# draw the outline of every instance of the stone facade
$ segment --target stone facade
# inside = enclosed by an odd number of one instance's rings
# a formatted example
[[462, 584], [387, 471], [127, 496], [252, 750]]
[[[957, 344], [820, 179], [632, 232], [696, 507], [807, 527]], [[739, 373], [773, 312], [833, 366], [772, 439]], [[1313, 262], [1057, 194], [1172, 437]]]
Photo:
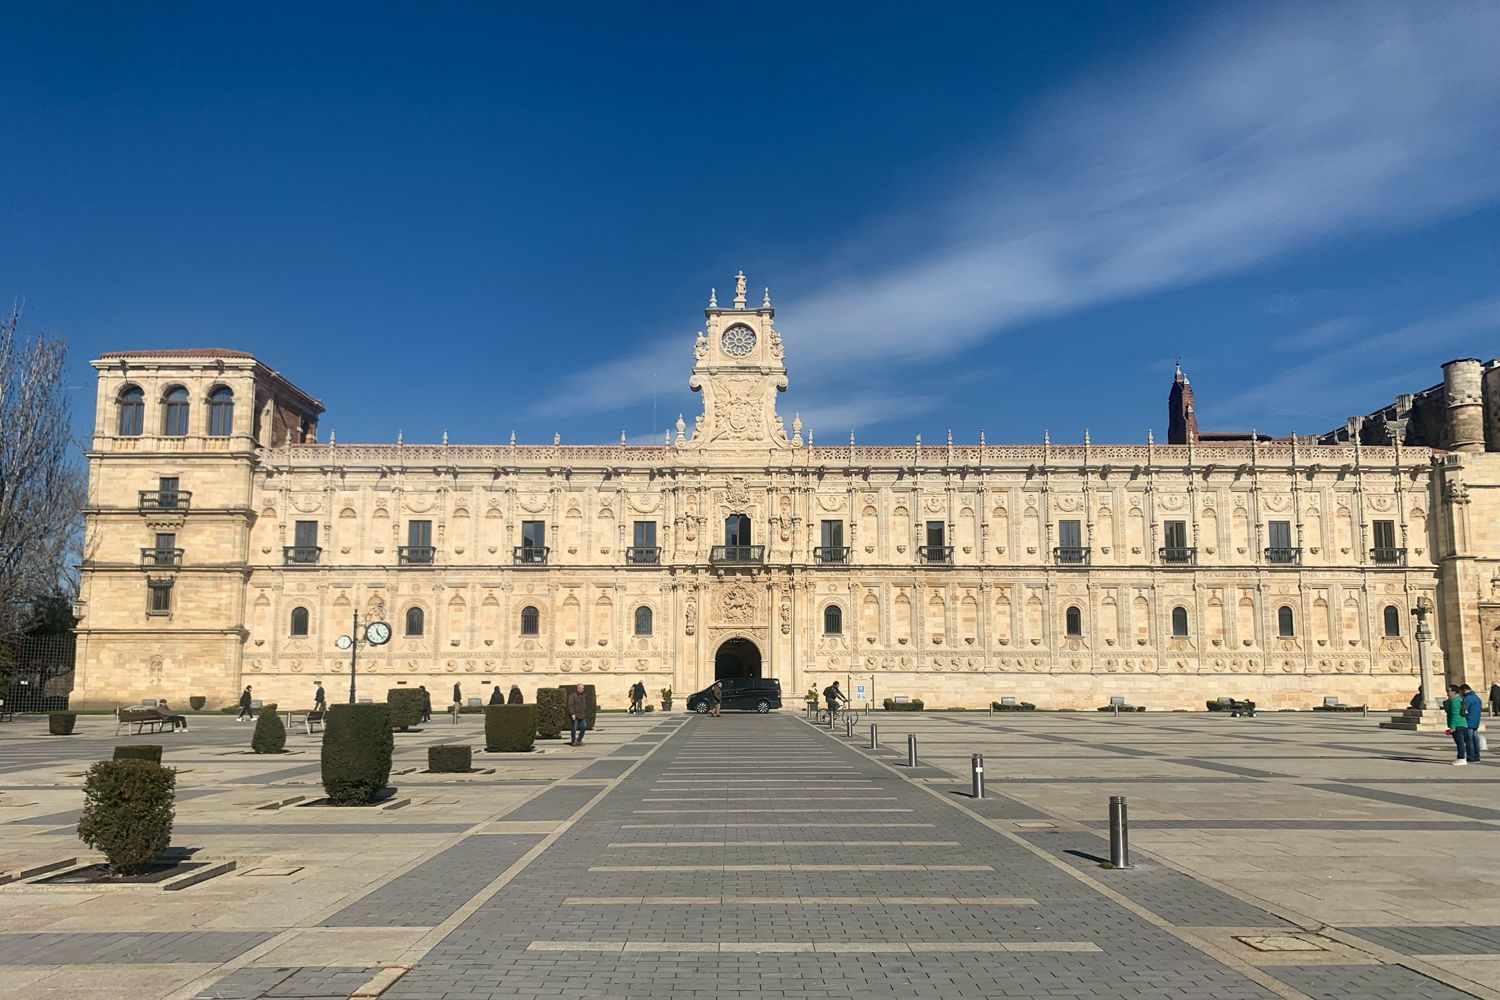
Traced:
[[[251, 356], [230, 350], [130, 352], [101, 356], [90, 478], [75, 705], [110, 705], [155, 696], [228, 705], [247, 682], [263, 700], [305, 706], [316, 680], [336, 699], [347, 695], [350, 656], [334, 645], [355, 621], [388, 620], [392, 641], [359, 649], [359, 697], [381, 698], [388, 686], [425, 684], [443, 705], [456, 681], [466, 697], [488, 698], [491, 686], [597, 683], [605, 704], [622, 704], [636, 679], [683, 696], [730, 672], [780, 677], [787, 700], [838, 677], [873, 701], [898, 695], [975, 708], [1008, 695], [1046, 707], [1097, 707], [1115, 696], [1154, 708], [1197, 708], [1216, 696], [1250, 697], [1269, 707], [1310, 707], [1331, 694], [1351, 703], [1404, 704], [1417, 685], [1410, 609], [1421, 599], [1438, 606], [1436, 669], [1479, 685], [1500, 674], [1500, 456], [1464, 449], [1254, 440], [1176, 445], [993, 444], [815, 445], [795, 418], [789, 434], [775, 404], [788, 379], [770, 300], [751, 308], [740, 277], [729, 309], [711, 299], [690, 377], [704, 410], [657, 445], [374, 445], [317, 441], [318, 402]], [[186, 389], [186, 416], [166, 402], [176, 388]]]

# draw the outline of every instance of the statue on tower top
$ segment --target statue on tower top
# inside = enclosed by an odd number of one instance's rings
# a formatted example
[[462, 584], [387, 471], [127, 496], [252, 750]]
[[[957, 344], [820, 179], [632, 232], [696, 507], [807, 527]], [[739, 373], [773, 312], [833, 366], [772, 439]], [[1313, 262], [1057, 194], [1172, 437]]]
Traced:
[[734, 301], [734, 309], [744, 309], [746, 306], [746, 277], [741, 270], [736, 276], [736, 289]]

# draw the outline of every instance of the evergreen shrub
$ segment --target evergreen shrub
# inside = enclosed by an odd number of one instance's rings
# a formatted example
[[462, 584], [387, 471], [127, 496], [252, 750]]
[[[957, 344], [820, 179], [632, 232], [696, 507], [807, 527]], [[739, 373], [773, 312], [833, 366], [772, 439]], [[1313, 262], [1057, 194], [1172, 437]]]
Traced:
[[560, 739], [562, 730], [569, 725], [566, 703], [566, 694], [556, 688], [540, 688], [537, 692], [536, 704], [537, 736], [543, 739]]
[[194, 711], [200, 711], [206, 706], [206, 696], [190, 696], [189, 700], [190, 708]]
[[428, 770], [437, 773], [464, 773], [472, 770], [472, 751], [469, 745], [436, 745], [428, 748]]
[[490, 752], [528, 752], [533, 749], [538, 725], [538, 708], [532, 705], [496, 705], [485, 707], [485, 728], [486, 750]]
[[991, 707], [994, 711], [1003, 712], [1036, 711], [1036, 707], [1034, 703], [1021, 702], [1012, 704], [997, 702], [992, 702]]
[[419, 724], [422, 720], [425, 700], [421, 689], [403, 688], [388, 689], [387, 702], [390, 708], [392, 727], [406, 732], [411, 726]]
[[140, 870], [169, 847], [174, 815], [175, 771], [144, 760], [126, 759], [97, 762], [87, 772], [84, 787], [86, 801], [78, 826], [78, 835], [86, 845], [103, 853], [113, 871], [127, 874]]
[[390, 774], [394, 744], [388, 704], [336, 704], [331, 706], [325, 721], [321, 763], [322, 782], [329, 801], [335, 805], [360, 805], [370, 803], [386, 787]]
[[159, 745], [117, 745], [114, 749], [113, 760], [144, 760], [159, 765], [161, 762], [163, 747]]
[[77, 717], [76, 713], [70, 712], [52, 712], [48, 714], [49, 735], [73, 735]]
[[252, 735], [251, 748], [256, 754], [277, 754], [282, 752], [286, 743], [287, 734], [284, 724], [277, 712], [277, 703], [270, 703], [262, 707], [261, 712], [256, 721]]
[[908, 702], [903, 703], [899, 703], [892, 699], [883, 699], [883, 709], [887, 711], [922, 711], [924, 707], [924, 702], [920, 699], [913, 699]]

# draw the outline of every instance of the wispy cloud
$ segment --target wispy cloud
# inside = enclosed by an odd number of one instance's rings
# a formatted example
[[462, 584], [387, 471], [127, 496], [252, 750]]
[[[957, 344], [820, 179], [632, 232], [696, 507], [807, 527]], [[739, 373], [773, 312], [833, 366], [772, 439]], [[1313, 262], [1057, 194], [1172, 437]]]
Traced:
[[[1141, 65], [1110, 68], [1039, 105], [1008, 159], [974, 170], [983, 180], [928, 213], [936, 229], [881, 255], [887, 265], [842, 268], [838, 262], [807, 262], [830, 276], [815, 290], [780, 302], [789, 321], [788, 355], [803, 379], [952, 354], [1029, 320], [1207, 280], [1322, 241], [1362, 231], [1427, 221], [1497, 199], [1500, 175], [1493, 167], [1500, 110], [1500, 66], [1492, 47], [1500, 32], [1500, 6], [1486, 3], [1401, 7], [1386, 3], [1243, 8], [1240, 18], [1197, 29]], [[650, 396], [649, 370], [679, 371], [688, 346], [681, 336], [647, 347], [640, 360], [621, 360], [580, 372], [567, 381], [561, 394], [572, 408], [609, 409]]]
[[1361, 337], [1354, 343], [1323, 353], [1279, 373], [1275, 379], [1227, 398], [1216, 405], [1200, 406], [1200, 424], [1207, 429], [1227, 428], [1266, 412], [1303, 413], [1283, 408], [1289, 400], [1314, 401], [1320, 409], [1339, 408], [1345, 415], [1300, 428], [1304, 432], [1322, 432], [1341, 422], [1346, 416], [1371, 412], [1392, 400], [1396, 392], [1410, 392], [1425, 388], [1429, 381], [1413, 380], [1411, 369], [1402, 363], [1417, 358], [1430, 364], [1433, 350], [1464, 350], [1475, 342], [1493, 343], [1500, 330], [1500, 296], [1492, 296], [1429, 319]]
[[1340, 316], [1323, 320], [1275, 342], [1274, 346], [1279, 350], [1294, 351], [1314, 350], [1324, 348], [1353, 334], [1364, 326], [1364, 322], [1354, 317]]

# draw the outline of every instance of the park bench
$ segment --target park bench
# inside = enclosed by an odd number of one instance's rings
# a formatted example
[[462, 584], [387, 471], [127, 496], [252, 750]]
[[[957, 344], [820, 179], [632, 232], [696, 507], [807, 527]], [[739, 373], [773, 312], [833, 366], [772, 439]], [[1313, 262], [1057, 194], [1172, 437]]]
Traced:
[[308, 735], [311, 736], [315, 730], [323, 730], [327, 712], [326, 710], [320, 711], [310, 710], [302, 715], [301, 721], [305, 728]]
[[1255, 703], [1250, 700], [1241, 700], [1229, 699], [1227, 703], [1229, 714], [1233, 717], [1238, 717], [1242, 716], [1255, 717]]
[[0, 722], [6, 722], [13, 721], [14, 712], [12, 708], [8, 705], [4, 699], [0, 699]]
[[118, 735], [123, 727], [130, 725], [135, 726], [134, 733], [138, 735], [148, 727], [154, 732], [161, 732], [163, 728], [172, 725], [171, 720], [161, 714], [153, 708], [117, 708], [115, 713], [117, 721], [116, 735]]

